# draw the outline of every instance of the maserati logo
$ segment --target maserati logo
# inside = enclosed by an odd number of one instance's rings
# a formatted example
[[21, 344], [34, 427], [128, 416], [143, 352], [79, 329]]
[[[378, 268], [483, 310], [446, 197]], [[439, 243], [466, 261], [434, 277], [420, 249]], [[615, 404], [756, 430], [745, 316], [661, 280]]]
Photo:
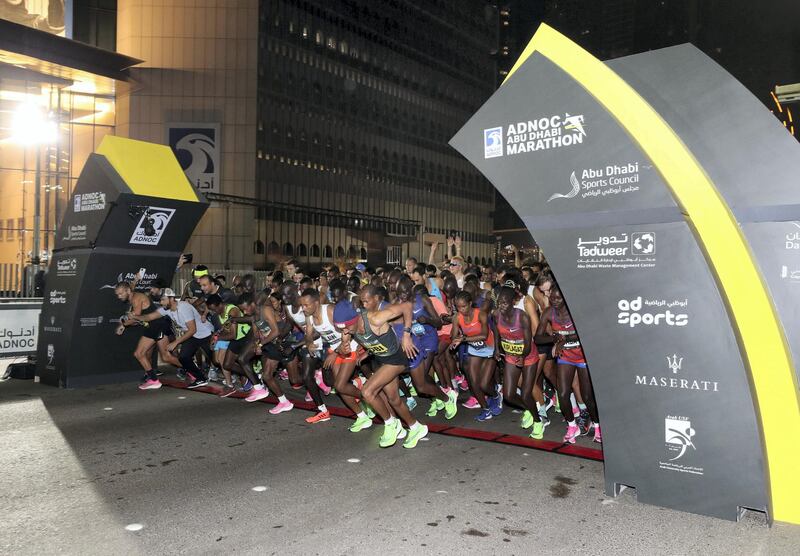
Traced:
[[673, 356], [667, 356], [667, 360], [669, 369], [675, 374], [680, 370], [681, 370], [682, 366], [683, 357], [679, 358], [675, 353]]

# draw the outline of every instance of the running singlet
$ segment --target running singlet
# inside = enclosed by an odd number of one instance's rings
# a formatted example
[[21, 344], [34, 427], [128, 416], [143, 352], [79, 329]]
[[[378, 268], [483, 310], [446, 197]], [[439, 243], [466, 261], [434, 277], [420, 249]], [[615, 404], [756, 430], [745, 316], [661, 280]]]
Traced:
[[[585, 357], [580, 342], [576, 340], [564, 344], [559, 359], [567, 363], [580, 364], [585, 364]], [[551, 324], [553, 332], [562, 336], [574, 335], [575, 331], [574, 324], [569, 316], [564, 322], [557, 320], [555, 309], [551, 307]]]
[[392, 327], [389, 327], [385, 333], [379, 335], [373, 332], [369, 324], [368, 315], [366, 311], [362, 311], [361, 316], [363, 321], [364, 331], [362, 334], [354, 333], [354, 336], [363, 347], [371, 354], [380, 358], [387, 358], [399, 352], [399, 345], [397, 337]]
[[413, 317], [411, 331], [414, 336], [436, 335], [436, 330], [431, 324], [422, 324], [416, 321], [419, 317], [423, 317], [431, 318], [422, 302], [422, 298], [420, 294], [416, 295], [413, 307]]
[[[342, 335], [332, 324], [328, 316], [327, 305], [321, 305], [321, 323], [318, 324], [313, 321], [313, 317], [310, 317], [312, 325], [321, 338], [323, 342], [327, 344], [330, 350], [335, 350], [340, 346], [342, 339]], [[351, 340], [351, 351], [355, 351], [357, 346], [354, 340]]]
[[[292, 306], [288, 304], [285, 308], [289, 316], [297, 325], [300, 329], [299, 337], [297, 336], [297, 340], [302, 340], [305, 336], [304, 332], [305, 330], [306, 317], [301, 307], [295, 312], [292, 311]], [[318, 350], [322, 348], [322, 340], [318, 338], [314, 343], [314, 349]]]
[[[479, 335], [481, 332], [481, 324], [479, 318], [480, 309], [476, 308], [473, 308], [472, 319], [470, 323], [465, 323], [463, 315], [458, 312], [458, 324], [463, 336], [467, 337]], [[490, 347], [494, 346], [494, 341], [493, 332], [490, 327], [488, 331], [488, 336], [485, 341], [467, 342], [471, 347], [478, 348]]]
[[497, 321], [498, 332], [500, 340], [500, 344], [507, 355], [516, 356], [521, 356], [524, 350], [524, 333], [521, 326], [521, 315], [525, 312], [515, 307], [512, 313], [512, 319], [510, 323], [506, 322], [502, 313], [499, 313]]
[[427, 279], [430, 287], [429, 291], [431, 297], [435, 297], [441, 301], [443, 301], [443, 295], [436, 282], [435, 278], [431, 277]]

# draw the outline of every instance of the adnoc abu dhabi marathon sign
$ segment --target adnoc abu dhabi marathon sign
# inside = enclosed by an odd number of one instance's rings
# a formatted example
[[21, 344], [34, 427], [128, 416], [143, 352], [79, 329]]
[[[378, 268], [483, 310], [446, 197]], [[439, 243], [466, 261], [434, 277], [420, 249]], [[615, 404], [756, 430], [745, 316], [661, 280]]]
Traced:
[[794, 471], [793, 443], [787, 442], [785, 430], [800, 430], [796, 369], [800, 347], [800, 287], [792, 282], [800, 262], [785, 245], [800, 217], [800, 192], [791, 179], [800, 173], [800, 148], [768, 111], [734, 79], [690, 44], [602, 63], [552, 29], [542, 25], [505, 82], [450, 142], [497, 187], [515, 208], [547, 256], [571, 310], [588, 361], [603, 427], [606, 490], [615, 496], [624, 487], [636, 487], [638, 501], [735, 520], [746, 510], [765, 511], [770, 519], [800, 523], [800, 479]]

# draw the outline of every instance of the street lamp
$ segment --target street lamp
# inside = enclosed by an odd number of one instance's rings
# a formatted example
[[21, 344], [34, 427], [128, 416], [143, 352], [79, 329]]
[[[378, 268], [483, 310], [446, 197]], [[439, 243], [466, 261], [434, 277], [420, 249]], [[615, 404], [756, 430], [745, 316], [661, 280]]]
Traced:
[[51, 144], [57, 141], [57, 125], [41, 106], [31, 101], [26, 101], [19, 104], [12, 116], [12, 139], [25, 147], [36, 146], [34, 217], [34, 231], [31, 264], [38, 270], [40, 263], [41, 207], [41, 152], [39, 146]]

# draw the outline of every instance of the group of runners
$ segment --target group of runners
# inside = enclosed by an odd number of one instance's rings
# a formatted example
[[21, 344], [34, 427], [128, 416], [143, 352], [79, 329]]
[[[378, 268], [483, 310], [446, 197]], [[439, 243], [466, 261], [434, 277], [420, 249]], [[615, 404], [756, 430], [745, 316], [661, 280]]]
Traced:
[[155, 351], [163, 363], [175, 366], [189, 389], [207, 385], [210, 380], [221, 381], [221, 397], [243, 392], [250, 403], [273, 393], [279, 401], [268, 413], [277, 414], [294, 409], [280, 383], [287, 381], [292, 389], [303, 389], [318, 411], [305, 420], [312, 425], [331, 420], [324, 398], [335, 394], [357, 416], [349, 431], [356, 433], [371, 427], [377, 414], [384, 424], [379, 446], [388, 448], [401, 439], [405, 448], [414, 448], [429, 429], [414, 416], [419, 397], [430, 401], [425, 416], [452, 419], [459, 412], [459, 391], [465, 391], [462, 407], [477, 410], [476, 420], [489, 421], [502, 413], [506, 405], [522, 411], [521, 427], [539, 440], [550, 423], [548, 412], [553, 407], [567, 423], [563, 442], [574, 443], [578, 436], [593, 434], [593, 441], [602, 442], [598, 415], [585, 358], [568, 309], [561, 292], [546, 264], [502, 265], [497, 268], [472, 266], [458, 254], [436, 267], [434, 247], [427, 265], [409, 257], [403, 268], [372, 268], [362, 264], [341, 268], [329, 264], [316, 276], [306, 275], [296, 260], [287, 261], [284, 271], [275, 271], [261, 288], [252, 275], [244, 275], [227, 289], [224, 276], [212, 276], [204, 265], [195, 266], [191, 283], [179, 294], [162, 284], [154, 283], [149, 291], [140, 291], [135, 283], [119, 282], [114, 290], [119, 300], [131, 306], [118, 325], [118, 335], [134, 327], [142, 330], [134, 355], [145, 372], [139, 389], [161, 388]]

